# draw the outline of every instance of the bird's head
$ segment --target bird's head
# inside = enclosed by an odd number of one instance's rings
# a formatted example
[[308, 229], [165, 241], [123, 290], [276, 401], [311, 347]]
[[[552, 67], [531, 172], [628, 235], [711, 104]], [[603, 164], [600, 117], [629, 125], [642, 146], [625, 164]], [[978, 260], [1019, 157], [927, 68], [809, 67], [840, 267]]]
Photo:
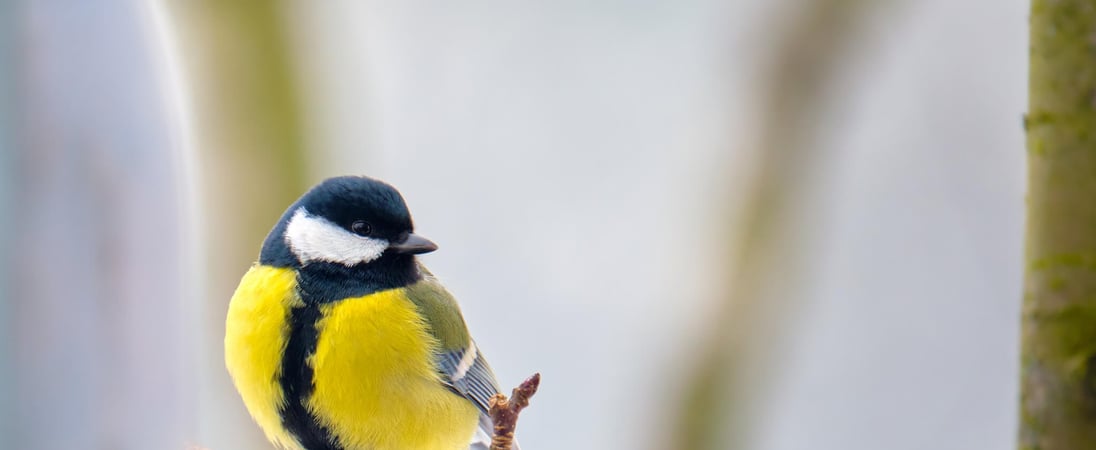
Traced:
[[433, 242], [414, 233], [411, 217], [403, 198], [395, 188], [383, 182], [365, 177], [345, 176], [327, 179], [306, 193], [287, 210], [265, 241], [260, 259], [263, 264], [298, 267], [316, 263], [328, 263], [348, 267], [367, 265], [383, 259], [412, 259], [413, 255], [431, 252], [438, 248]]

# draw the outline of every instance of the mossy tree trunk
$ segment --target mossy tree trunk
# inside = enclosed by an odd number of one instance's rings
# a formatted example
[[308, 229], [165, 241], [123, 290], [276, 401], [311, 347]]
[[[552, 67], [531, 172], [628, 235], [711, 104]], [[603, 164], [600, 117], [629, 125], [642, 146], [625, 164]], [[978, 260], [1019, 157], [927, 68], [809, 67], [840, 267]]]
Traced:
[[1025, 290], [1022, 318], [1021, 405], [1020, 449], [1056, 450], [1096, 448], [1096, 4], [1088, 0], [1036, 0], [1031, 4], [1029, 110], [1026, 117], [1029, 181]]
[[229, 2], [202, 0], [167, 3], [181, 52], [183, 73], [192, 104], [193, 144], [197, 162], [197, 194], [200, 199], [200, 227], [206, 257], [201, 258], [205, 284], [203, 299], [201, 349], [198, 443], [210, 448], [241, 450], [270, 448], [257, 426], [249, 418], [223, 367], [223, 327], [228, 302], [241, 276], [257, 256], [263, 238], [287, 206], [307, 188], [307, 156], [301, 107], [302, 101], [288, 29], [290, 22], [281, 2]]

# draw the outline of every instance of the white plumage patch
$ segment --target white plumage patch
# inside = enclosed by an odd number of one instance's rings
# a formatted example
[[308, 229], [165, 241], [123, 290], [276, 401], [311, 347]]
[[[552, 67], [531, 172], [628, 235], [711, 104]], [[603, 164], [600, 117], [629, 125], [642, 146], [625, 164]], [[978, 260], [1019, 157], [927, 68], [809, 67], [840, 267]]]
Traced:
[[468, 348], [464, 353], [456, 369], [451, 378], [455, 382], [464, 378], [475, 362], [478, 355], [478, 352], [474, 342], [470, 342]]
[[313, 261], [337, 263], [350, 266], [375, 260], [386, 250], [389, 244], [386, 240], [366, 237], [355, 234], [321, 217], [310, 215], [303, 207], [297, 209], [287, 225], [285, 233], [285, 240], [294, 254], [303, 265]]

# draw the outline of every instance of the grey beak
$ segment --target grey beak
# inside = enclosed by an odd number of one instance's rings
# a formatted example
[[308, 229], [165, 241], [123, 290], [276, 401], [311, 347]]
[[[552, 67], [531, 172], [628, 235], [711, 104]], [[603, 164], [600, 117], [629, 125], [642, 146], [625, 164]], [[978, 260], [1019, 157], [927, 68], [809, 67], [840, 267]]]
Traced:
[[403, 254], [422, 254], [435, 251], [438, 247], [435, 243], [419, 235], [412, 233], [407, 236], [402, 242], [389, 244], [388, 248], [396, 253]]

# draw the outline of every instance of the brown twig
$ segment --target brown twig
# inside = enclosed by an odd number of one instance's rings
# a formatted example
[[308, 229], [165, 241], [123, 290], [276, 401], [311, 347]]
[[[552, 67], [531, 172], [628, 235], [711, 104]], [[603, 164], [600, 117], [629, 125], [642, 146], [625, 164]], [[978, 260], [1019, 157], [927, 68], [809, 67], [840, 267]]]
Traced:
[[529, 400], [537, 391], [540, 381], [540, 374], [537, 373], [527, 379], [512, 391], [512, 396], [508, 399], [504, 394], [496, 394], [490, 401], [489, 414], [494, 424], [494, 433], [490, 450], [511, 450], [518, 418], [521, 411], [529, 405]]

